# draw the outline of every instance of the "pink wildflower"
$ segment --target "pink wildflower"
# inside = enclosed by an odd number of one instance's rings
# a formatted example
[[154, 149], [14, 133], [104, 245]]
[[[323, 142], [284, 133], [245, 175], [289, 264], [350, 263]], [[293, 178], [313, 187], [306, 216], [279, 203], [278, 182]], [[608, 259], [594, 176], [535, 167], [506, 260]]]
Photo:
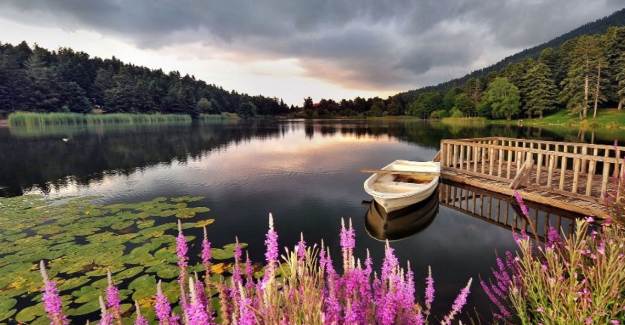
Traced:
[[303, 233], [300, 233], [300, 241], [297, 243], [296, 250], [297, 255], [299, 260], [304, 260], [306, 253], [306, 243], [304, 240]]
[[206, 312], [206, 307], [202, 303], [198, 297], [195, 286], [194, 281], [192, 277], [190, 277], [189, 280], [190, 303], [188, 307], [187, 315], [188, 319], [188, 325], [206, 325], [211, 324], [211, 320]]
[[43, 279], [44, 285], [44, 290], [42, 298], [45, 310], [51, 322], [51, 324], [56, 325], [69, 324], [62, 312], [62, 303], [61, 298], [58, 293], [58, 290], [54, 281], [49, 280], [45, 267], [43, 259], [40, 263], [40, 271]]
[[108, 312], [102, 296], [99, 296], [99, 301], [101, 309], [101, 319], [99, 323], [99, 325], [112, 325], [112, 321], [113, 319], [112, 315]]
[[526, 205], [523, 200], [521, 194], [517, 191], [514, 192], [514, 197], [518, 204], [524, 216], [529, 217], [529, 211]]
[[269, 215], [269, 229], [267, 233], [265, 242], [266, 248], [265, 258], [267, 263], [263, 280], [263, 284], [265, 284], [273, 277], [273, 273], [275, 269], [278, 258], [278, 235], [274, 229], [273, 217], [271, 213]]
[[148, 325], [148, 321], [147, 320], [141, 313], [140, 308], [138, 302], [135, 301], [136, 314], [136, 318], [134, 324], [135, 325]]
[[113, 284], [111, 273], [108, 269], [107, 274], [108, 285], [106, 289], [106, 306], [112, 310], [113, 315], [115, 319], [120, 320], [120, 302], [119, 291], [117, 287]]
[[459, 314], [465, 304], [466, 306], [468, 296], [470, 292], [470, 287], [472, 283], [472, 279], [469, 279], [467, 284], [460, 292], [453, 303], [452, 308], [449, 314], [445, 317], [441, 323], [445, 325], [449, 325], [457, 314]]
[[425, 300], [425, 304], [426, 308], [425, 313], [428, 316], [431, 310], [431, 305], [433, 302], [435, 295], [435, 293], [434, 280], [432, 276], [431, 268], [432, 267], [428, 266], [428, 275], [426, 279]]
[[209, 270], [210, 262], [212, 255], [211, 247], [211, 243], [208, 240], [206, 227], [203, 227], [204, 237], [203, 236], [201, 255], [202, 263], [205, 267], [208, 273]]

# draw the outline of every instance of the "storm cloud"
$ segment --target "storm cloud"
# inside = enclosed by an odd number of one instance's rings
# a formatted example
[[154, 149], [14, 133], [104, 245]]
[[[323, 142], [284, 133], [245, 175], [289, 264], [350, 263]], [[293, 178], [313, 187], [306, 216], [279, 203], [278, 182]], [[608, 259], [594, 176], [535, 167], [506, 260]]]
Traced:
[[0, 4], [0, 17], [40, 26], [54, 26], [69, 30], [85, 29], [122, 39], [142, 48], [156, 49], [189, 44], [200, 44], [207, 50], [191, 54], [200, 58], [215, 55], [209, 49], [217, 49], [241, 60], [274, 59], [296, 59], [307, 75], [352, 89], [410, 89], [447, 80], [496, 61], [519, 50], [541, 43], [590, 21], [609, 14], [623, 7], [622, 0], [414, 0], [315, 0], [305, 1], [283, 0], [176, 1], [160, 0], [100, 0], [96, 1], [74, 0], [3, 0]]

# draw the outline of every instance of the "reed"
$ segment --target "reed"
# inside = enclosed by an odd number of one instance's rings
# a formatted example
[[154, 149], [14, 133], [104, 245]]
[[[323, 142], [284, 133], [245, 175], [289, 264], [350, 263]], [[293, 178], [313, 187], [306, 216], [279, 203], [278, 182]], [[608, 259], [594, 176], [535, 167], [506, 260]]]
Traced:
[[70, 126], [81, 125], [127, 124], [148, 124], [171, 123], [191, 123], [192, 120], [190, 116], [185, 114], [139, 114], [125, 113], [103, 114], [58, 113], [43, 113], [21, 112], [10, 113], [8, 120], [9, 127], [38, 127], [68, 125]]

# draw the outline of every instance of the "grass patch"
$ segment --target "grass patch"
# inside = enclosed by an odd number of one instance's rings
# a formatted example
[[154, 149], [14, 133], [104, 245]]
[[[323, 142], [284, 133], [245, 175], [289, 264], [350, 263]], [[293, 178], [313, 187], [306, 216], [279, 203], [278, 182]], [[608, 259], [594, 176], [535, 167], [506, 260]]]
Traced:
[[199, 121], [212, 121], [231, 120], [238, 120], [240, 119], [239, 115], [235, 113], [223, 112], [224, 113], [216, 114], [201, 114], [198, 118]]
[[125, 113], [103, 114], [58, 113], [43, 113], [21, 112], [10, 113], [8, 120], [8, 124], [12, 127], [35, 127], [65, 125], [92, 125], [115, 124], [146, 124], [169, 123], [191, 123], [192, 119], [189, 115], [183, 114], [135, 114]]
[[455, 126], [453, 125], [474, 126], [485, 126], [487, 123], [487, 119], [483, 117], [448, 117], [441, 119], [442, 124], [450, 125]]
[[560, 111], [545, 117], [542, 119], [535, 118], [529, 119], [519, 119], [510, 121], [502, 120], [492, 120], [488, 123], [497, 124], [511, 124], [527, 126], [551, 126], [578, 127], [584, 129], [625, 129], [625, 110], [607, 109], [601, 109], [597, 111], [597, 117], [592, 119], [592, 117], [582, 120], [579, 119], [579, 115], [571, 113], [567, 111]]

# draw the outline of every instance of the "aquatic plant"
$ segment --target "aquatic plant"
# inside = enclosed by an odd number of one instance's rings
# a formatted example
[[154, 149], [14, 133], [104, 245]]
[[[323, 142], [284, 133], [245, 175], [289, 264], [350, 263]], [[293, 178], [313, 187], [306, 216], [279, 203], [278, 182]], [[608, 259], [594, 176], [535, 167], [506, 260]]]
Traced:
[[[307, 245], [302, 237], [294, 249], [285, 248], [282, 258], [278, 261], [278, 235], [273, 226], [273, 219], [270, 214], [268, 231], [266, 235], [266, 261], [264, 275], [253, 276], [249, 257], [242, 263], [241, 245], [236, 241], [234, 246], [234, 265], [231, 277], [211, 276], [212, 271], [205, 251], [200, 253], [205, 274], [204, 285], [197, 275], [189, 275], [188, 249], [181, 223], [177, 242], [180, 278], [180, 314], [174, 312], [160, 282], [156, 285], [153, 308], [159, 323], [170, 325], [181, 324], [198, 325], [222, 323], [247, 325], [260, 324], [427, 324], [434, 295], [434, 282], [430, 269], [427, 277], [426, 303], [424, 307], [415, 301], [414, 275], [409, 265], [401, 267], [390, 244], [386, 243], [384, 260], [379, 275], [373, 271], [371, 258], [368, 254], [363, 263], [353, 253], [355, 242], [354, 230], [350, 221], [347, 227], [343, 222], [340, 235], [344, 270], [340, 273], [336, 271], [328, 248], [323, 245]], [[453, 303], [450, 312], [442, 319], [441, 324], [450, 324], [461, 312], [467, 301], [472, 280], [465, 285]], [[105, 304], [100, 294], [101, 319], [99, 324], [111, 324], [114, 320], [120, 322], [116, 315], [115, 303]], [[135, 319], [135, 324], [145, 324], [148, 319], [141, 314], [139, 303], [135, 303], [136, 315], [128, 320]], [[51, 321], [62, 319], [60, 305], [55, 302], [55, 308], [48, 313]], [[115, 302], [115, 290], [107, 289], [106, 293]], [[219, 300], [219, 309], [212, 308], [212, 300]], [[205, 238], [202, 242], [202, 248], [210, 246]], [[108, 289], [114, 285], [109, 282]]]
[[190, 115], [182, 114], [141, 114], [125, 113], [103, 114], [58, 113], [43, 113], [21, 112], [15, 112], [8, 115], [8, 122], [11, 127], [41, 127], [59, 125], [91, 125], [114, 124], [143, 124], [166, 123], [191, 123], [191, 119]]
[[613, 223], [611, 219], [604, 220], [600, 223], [591, 218], [577, 219], [575, 232], [566, 237], [557, 230], [549, 227], [545, 242], [531, 239], [525, 235], [516, 236], [518, 247], [518, 254], [506, 252], [505, 259], [497, 258], [497, 266], [493, 268], [491, 281], [480, 280], [481, 287], [495, 307], [494, 318], [508, 322], [526, 324], [620, 324], [625, 322], [625, 244], [625, 230], [621, 225]]

